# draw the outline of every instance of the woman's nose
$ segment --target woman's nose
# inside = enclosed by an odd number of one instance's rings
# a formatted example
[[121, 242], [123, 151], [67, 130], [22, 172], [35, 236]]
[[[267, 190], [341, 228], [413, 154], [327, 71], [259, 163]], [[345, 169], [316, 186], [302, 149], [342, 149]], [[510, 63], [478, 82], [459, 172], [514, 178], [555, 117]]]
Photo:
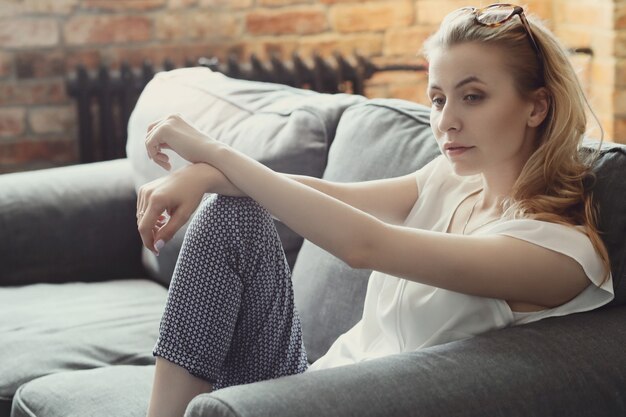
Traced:
[[461, 126], [460, 118], [458, 114], [452, 105], [448, 102], [446, 102], [440, 113], [437, 127], [439, 131], [443, 133], [447, 132], [451, 130], [460, 130]]

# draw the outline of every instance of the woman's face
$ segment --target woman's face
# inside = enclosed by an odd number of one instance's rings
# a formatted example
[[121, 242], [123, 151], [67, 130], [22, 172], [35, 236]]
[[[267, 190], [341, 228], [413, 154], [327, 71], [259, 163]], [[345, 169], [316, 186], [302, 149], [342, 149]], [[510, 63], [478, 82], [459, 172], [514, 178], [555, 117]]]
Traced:
[[461, 175], [486, 174], [499, 175], [505, 170], [518, 173], [534, 150], [534, 131], [526, 124], [533, 108], [532, 103], [521, 98], [515, 88], [513, 79], [505, 64], [506, 54], [499, 47], [474, 43], [465, 43], [438, 50], [430, 55], [428, 94], [432, 104], [431, 117], [431, 126], [441, 151], [450, 161], [456, 174]]

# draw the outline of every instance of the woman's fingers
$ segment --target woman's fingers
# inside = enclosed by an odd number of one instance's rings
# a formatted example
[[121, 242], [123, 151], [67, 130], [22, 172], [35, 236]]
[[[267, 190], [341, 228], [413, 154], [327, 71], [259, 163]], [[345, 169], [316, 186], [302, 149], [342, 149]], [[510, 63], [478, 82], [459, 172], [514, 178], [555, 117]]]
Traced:
[[157, 255], [159, 251], [155, 249], [154, 244], [155, 244], [154, 239], [155, 234], [153, 230], [157, 222], [160, 215], [164, 212], [165, 208], [159, 208], [153, 204], [149, 204], [144, 213], [142, 214], [138, 220], [138, 230], [142, 240], [143, 244]]
[[166, 219], [165, 224], [159, 228], [155, 235], [155, 241], [160, 241], [167, 242], [172, 239], [177, 231], [189, 220], [190, 214], [187, 214], [186, 210], [179, 208], [172, 214], [170, 218]]

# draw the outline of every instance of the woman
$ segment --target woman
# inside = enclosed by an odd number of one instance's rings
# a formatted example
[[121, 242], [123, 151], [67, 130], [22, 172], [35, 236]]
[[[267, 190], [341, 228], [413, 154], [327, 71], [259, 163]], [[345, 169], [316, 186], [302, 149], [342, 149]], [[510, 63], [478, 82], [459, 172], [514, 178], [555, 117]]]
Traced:
[[[149, 416], [182, 415], [188, 402], [197, 394], [227, 386], [342, 365], [464, 338], [496, 328], [597, 308], [614, 298], [607, 253], [597, 232], [591, 195], [585, 188], [590, 170], [579, 158], [578, 148], [586, 127], [584, 95], [563, 48], [540, 23], [526, 19], [521, 7], [495, 4], [484, 9], [464, 8], [448, 15], [437, 32], [424, 44], [429, 66], [428, 95], [432, 103], [431, 126], [442, 155], [417, 172], [401, 177], [358, 184], [335, 184], [309, 177], [279, 174], [198, 131], [179, 116], [171, 116], [149, 126], [146, 142], [147, 155], [166, 170], [170, 168], [164, 149], [171, 149], [193, 164], [141, 188], [138, 200], [138, 226], [144, 245], [157, 253], [197, 208], [206, 191], [220, 195], [203, 203], [189, 226], [173, 278], [156, 348], [157, 363]], [[361, 321], [337, 340], [326, 355], [309, 367], [302, 343], [299, 318], [295, 310], [289, 272], [270, 214], [304, 237], [356, 268], [372, 269]]]

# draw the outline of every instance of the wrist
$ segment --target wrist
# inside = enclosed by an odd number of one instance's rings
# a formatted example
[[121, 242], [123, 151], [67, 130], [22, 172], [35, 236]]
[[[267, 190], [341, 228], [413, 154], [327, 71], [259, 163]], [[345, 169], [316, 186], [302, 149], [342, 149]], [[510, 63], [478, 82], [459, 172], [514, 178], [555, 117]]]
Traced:
[[225, 153], [228, 146], [220, 142], [210, 138], [200, 147], [198, 158], [200, 162], [203, 162], [219, 169], [219, 165], [222, 160], [222, 156], [221, 155]]

